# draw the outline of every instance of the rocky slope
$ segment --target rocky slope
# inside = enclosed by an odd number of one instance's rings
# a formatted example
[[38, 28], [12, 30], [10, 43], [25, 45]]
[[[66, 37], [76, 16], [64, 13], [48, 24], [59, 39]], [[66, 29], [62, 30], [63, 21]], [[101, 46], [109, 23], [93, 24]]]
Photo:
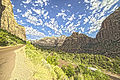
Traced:
[[17, 24], [17, 23], [14, 18], [13, 9], [11, 8], [13, 8], [11, 3], [10, 0], [0, 0], [0, 28], [1, 28], [8, 31], [9, 32], [15, 35], [24, 40], [26, 40], [25, 32], [25, 28]]
[[59, 47], [62, 51], [74, 53], [86, 52], [83, 48], [84, 46], [88, 44], [93, 42], [94, 39], [89, 37], [84, 34], [80, 34], [76, 32], [72, 32], [74, 33], [69, 37], [67, 37], [62, 46]]
[[104, 20], [101, 26], [101, 28], [96, 37], [95, 39], [94, 37], [94, 39], [87, 36], [83, 34], [74, 33], [69, 37], [67, 37], [62, 46], [58, 48], [61, 50], [66, 52], [77, 53], [96, 53], [103, 54], [109, 56], [113, 56], [111, 57], [119, 56], [120, 58], [120, 8], [118, 9]]
[[32, 43], [33, 44], [40, 47], [49, 48], [57, 47], [61, 46], [66, 38], [66, 36], [62, 35], [64, 36], [56, 37], [46, 37], [42, 39], [34, 41], [31, 41]]

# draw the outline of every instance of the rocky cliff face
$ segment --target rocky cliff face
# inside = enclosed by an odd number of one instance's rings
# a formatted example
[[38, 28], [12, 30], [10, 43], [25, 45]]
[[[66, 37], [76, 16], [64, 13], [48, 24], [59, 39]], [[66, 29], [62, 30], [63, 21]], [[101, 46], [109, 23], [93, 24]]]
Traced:
[[120, 8], [118, 9], [104, 20], [102, 24], [102, 26], [96, 37], [98, 40], [98, 41], [102, 42], [108, 40], [114, 41], [119, 40], [120, 40]]
[[94, 39], [87, 36], [83, 34], [74, 33], [69, 37], [67, 37], [62, 46], [58, 48], [61, 50], [66, 52], [77, 53], [96, 53], [103, 54], [109, 56], [119, 56], [120, 58], [120, 8], [118, 9], [112, 14], [106, 18], [103, 22], [101, 26], [101, 28], [96, 37], [95, 39], [94, 37]]
[[94, 39], [87, 36], [83, 34], [80, 34], [76, 32], [72, 32], [74, 33], [69, 37], [67, 37], [63, 44], [60, 48], [62, 51], [70, 52], [75, 53], [81, 52], [85, 52], [83, 48], [83, 47], [89, 43], [93, 43], [92, 42]]
[[40, 47], [49, 48], [57, 47], [61, 46], [66, 38], [66, 36], [62, 36], [58, 37], [46, 37], [42, 39], [34, 41], [30, 41], [35, 45]]
[[17, 24], [17, 23], [14, 18], [13, 9], [11, 8], [13, 8], [11, 3], [10, 0], [0, 0], [0, 28], [4, 29], [5, 30], [6, 30], [12, 34], [13, 34], [24, 40], [26, 40], [25, 29], [25, 28]]

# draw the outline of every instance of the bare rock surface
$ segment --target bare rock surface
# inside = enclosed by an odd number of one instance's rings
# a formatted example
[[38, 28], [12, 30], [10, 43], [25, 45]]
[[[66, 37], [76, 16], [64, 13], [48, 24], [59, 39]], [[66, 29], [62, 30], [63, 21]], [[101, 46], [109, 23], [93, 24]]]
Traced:
[[12, 34], [13, 34], [20, 38], [24, 40], [26, 40], [25, 29], [24, 27], [18, 24], [17, 23], [15, 19], [14, 20], [13, 8], [11, 3], [10, 0], [0, 0], [0, 28], [1, 28], [5, 30], [6, 30]]

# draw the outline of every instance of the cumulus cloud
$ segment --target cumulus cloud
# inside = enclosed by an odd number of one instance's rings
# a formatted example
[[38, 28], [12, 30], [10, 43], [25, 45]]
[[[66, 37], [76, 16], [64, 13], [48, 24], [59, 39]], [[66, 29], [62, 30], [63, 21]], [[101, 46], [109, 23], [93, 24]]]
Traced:
[[32, 0], [25, 0], [27, 1], [21, 1], [25, 4], [29, 4]]
[[60, 17], [61, 16], [63, 20], [66, 20], [66, 16], [67, 16], [65, 12], [63, 11], [59, 13], [55, 16], [58, 17]]
[[49, 22], [45, 22], [44, 26], [46, 26], [52, 29], [53, 31], [54, 29], [55, 34], [59, 35], [63, 33], [61, 33], [62, 31], [58, 29], [59, 27], [58, 22], [54, 19], [56, 18], [51, 18]]
[[[88, 34], [89, 33], [91, 33], [96, 31], [100, 29], [101, 25], [101, 24], [103, 21], [109, 14], [106, 15], [106, 13], [109, 13], [114, 11], [116, 11], [114, 10], [118, 8], [117, 4], [113, 9], [112, 6], [116, 4], [119, 0], [101, 0], [103, 1], [97, 0], [85, 0], [83, 1], [87, 4], [90, 4], [90, 7], [87, 9], [92, 10], [92, 14], [88, 17], [90, 19], [89, 23], [91, 24], [91, 28], [90, 26]], [[86, 18], [85, 22], [89, 21], [87, 19]]]
[[90, 19], [86, 18], [84, 20], [84, 24], [86, 24], [89, 20]]
[[70, 21], [71, 21], [75, 19], [75, 14], [71, 14], [73, 15], [67, 19]]
[[68, 7], [71, 7], [71, 4], [68, 4]]
[[22, 13], [22, 17], [27, 17], [32, 14], [32, 11], [31, 10], [27, 10], [23, 15]]
[[40, 9], [36, 9], [32, 8], [32, 10], [36, 13], [40, 15], [41, 13], [42, 15], [42, 10]]
[[17, 12], [20, 13], [22, 11], [19, 9], [17, 9]]
[[50, 0], [36, 0], [35, 3], [38, 3], [42, 8], [44, 4], [46, 6], [47, 6], [49, 1]]
[[29, 35], [35, 36], [41, 38], [45, 37], [45, 34], [41, 32], [38, 31], [38, 30], [31, 27], [25, 27], [26, 29], [26, 34]]
[[80, 26], [81, 32], [84, 32], [85, 28], [81, 27]]
[[76, 25], [75, 24], [76, 27], [82, 25], [80, 23], [82, 22], [78, 21]]
[[67, 33], [71, 33], [75, 32], [76, 28], [77, 29], [73, 22], [71, 23], [65, 28], [65, 32]]
[[67, 25], [71, 23], [71, 21], [69, 21], [64, 25]]

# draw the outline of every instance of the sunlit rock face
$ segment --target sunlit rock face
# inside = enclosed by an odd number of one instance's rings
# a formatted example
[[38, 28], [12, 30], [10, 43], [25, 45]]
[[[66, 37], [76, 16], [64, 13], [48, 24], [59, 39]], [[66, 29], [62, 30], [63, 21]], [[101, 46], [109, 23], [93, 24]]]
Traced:
[[75, 32], [70, 36], [66, 38], [66, 39], [61, 47], [59, 47], [59, 50], [72, 53], [92, 53], [103, 54], [110, 57], [113, 56], [111, 57], [119, 56], [120, 58], [120, 8], [118, 9], [104, 20], [101, 26], [101, 28], [96, 37], [97, 38], [91, 38], [83, 34], [78, 34], [80, 33]]
[[40, 47], [49, 48], [55, 48], [61, 46], [62, 46], [63, 43], [66, 38], [66, 36], [62, 35], [64, 36], [56, 37], [46, 37], [42, 39], [34, 41], [30, 41], [35, 45], [36, 45]]
[[11, 8], [13, 8], [11, 3], [10, 0], [0, 0], [0, 28], [4, 29], [5, 30], [6, 30], [12, 34], [13, 34], [20, 38], [24, 40], [26, 40], [25, 29], [25, 28], [17, 24], [16, 20], [14, 18], [13, 9]]

